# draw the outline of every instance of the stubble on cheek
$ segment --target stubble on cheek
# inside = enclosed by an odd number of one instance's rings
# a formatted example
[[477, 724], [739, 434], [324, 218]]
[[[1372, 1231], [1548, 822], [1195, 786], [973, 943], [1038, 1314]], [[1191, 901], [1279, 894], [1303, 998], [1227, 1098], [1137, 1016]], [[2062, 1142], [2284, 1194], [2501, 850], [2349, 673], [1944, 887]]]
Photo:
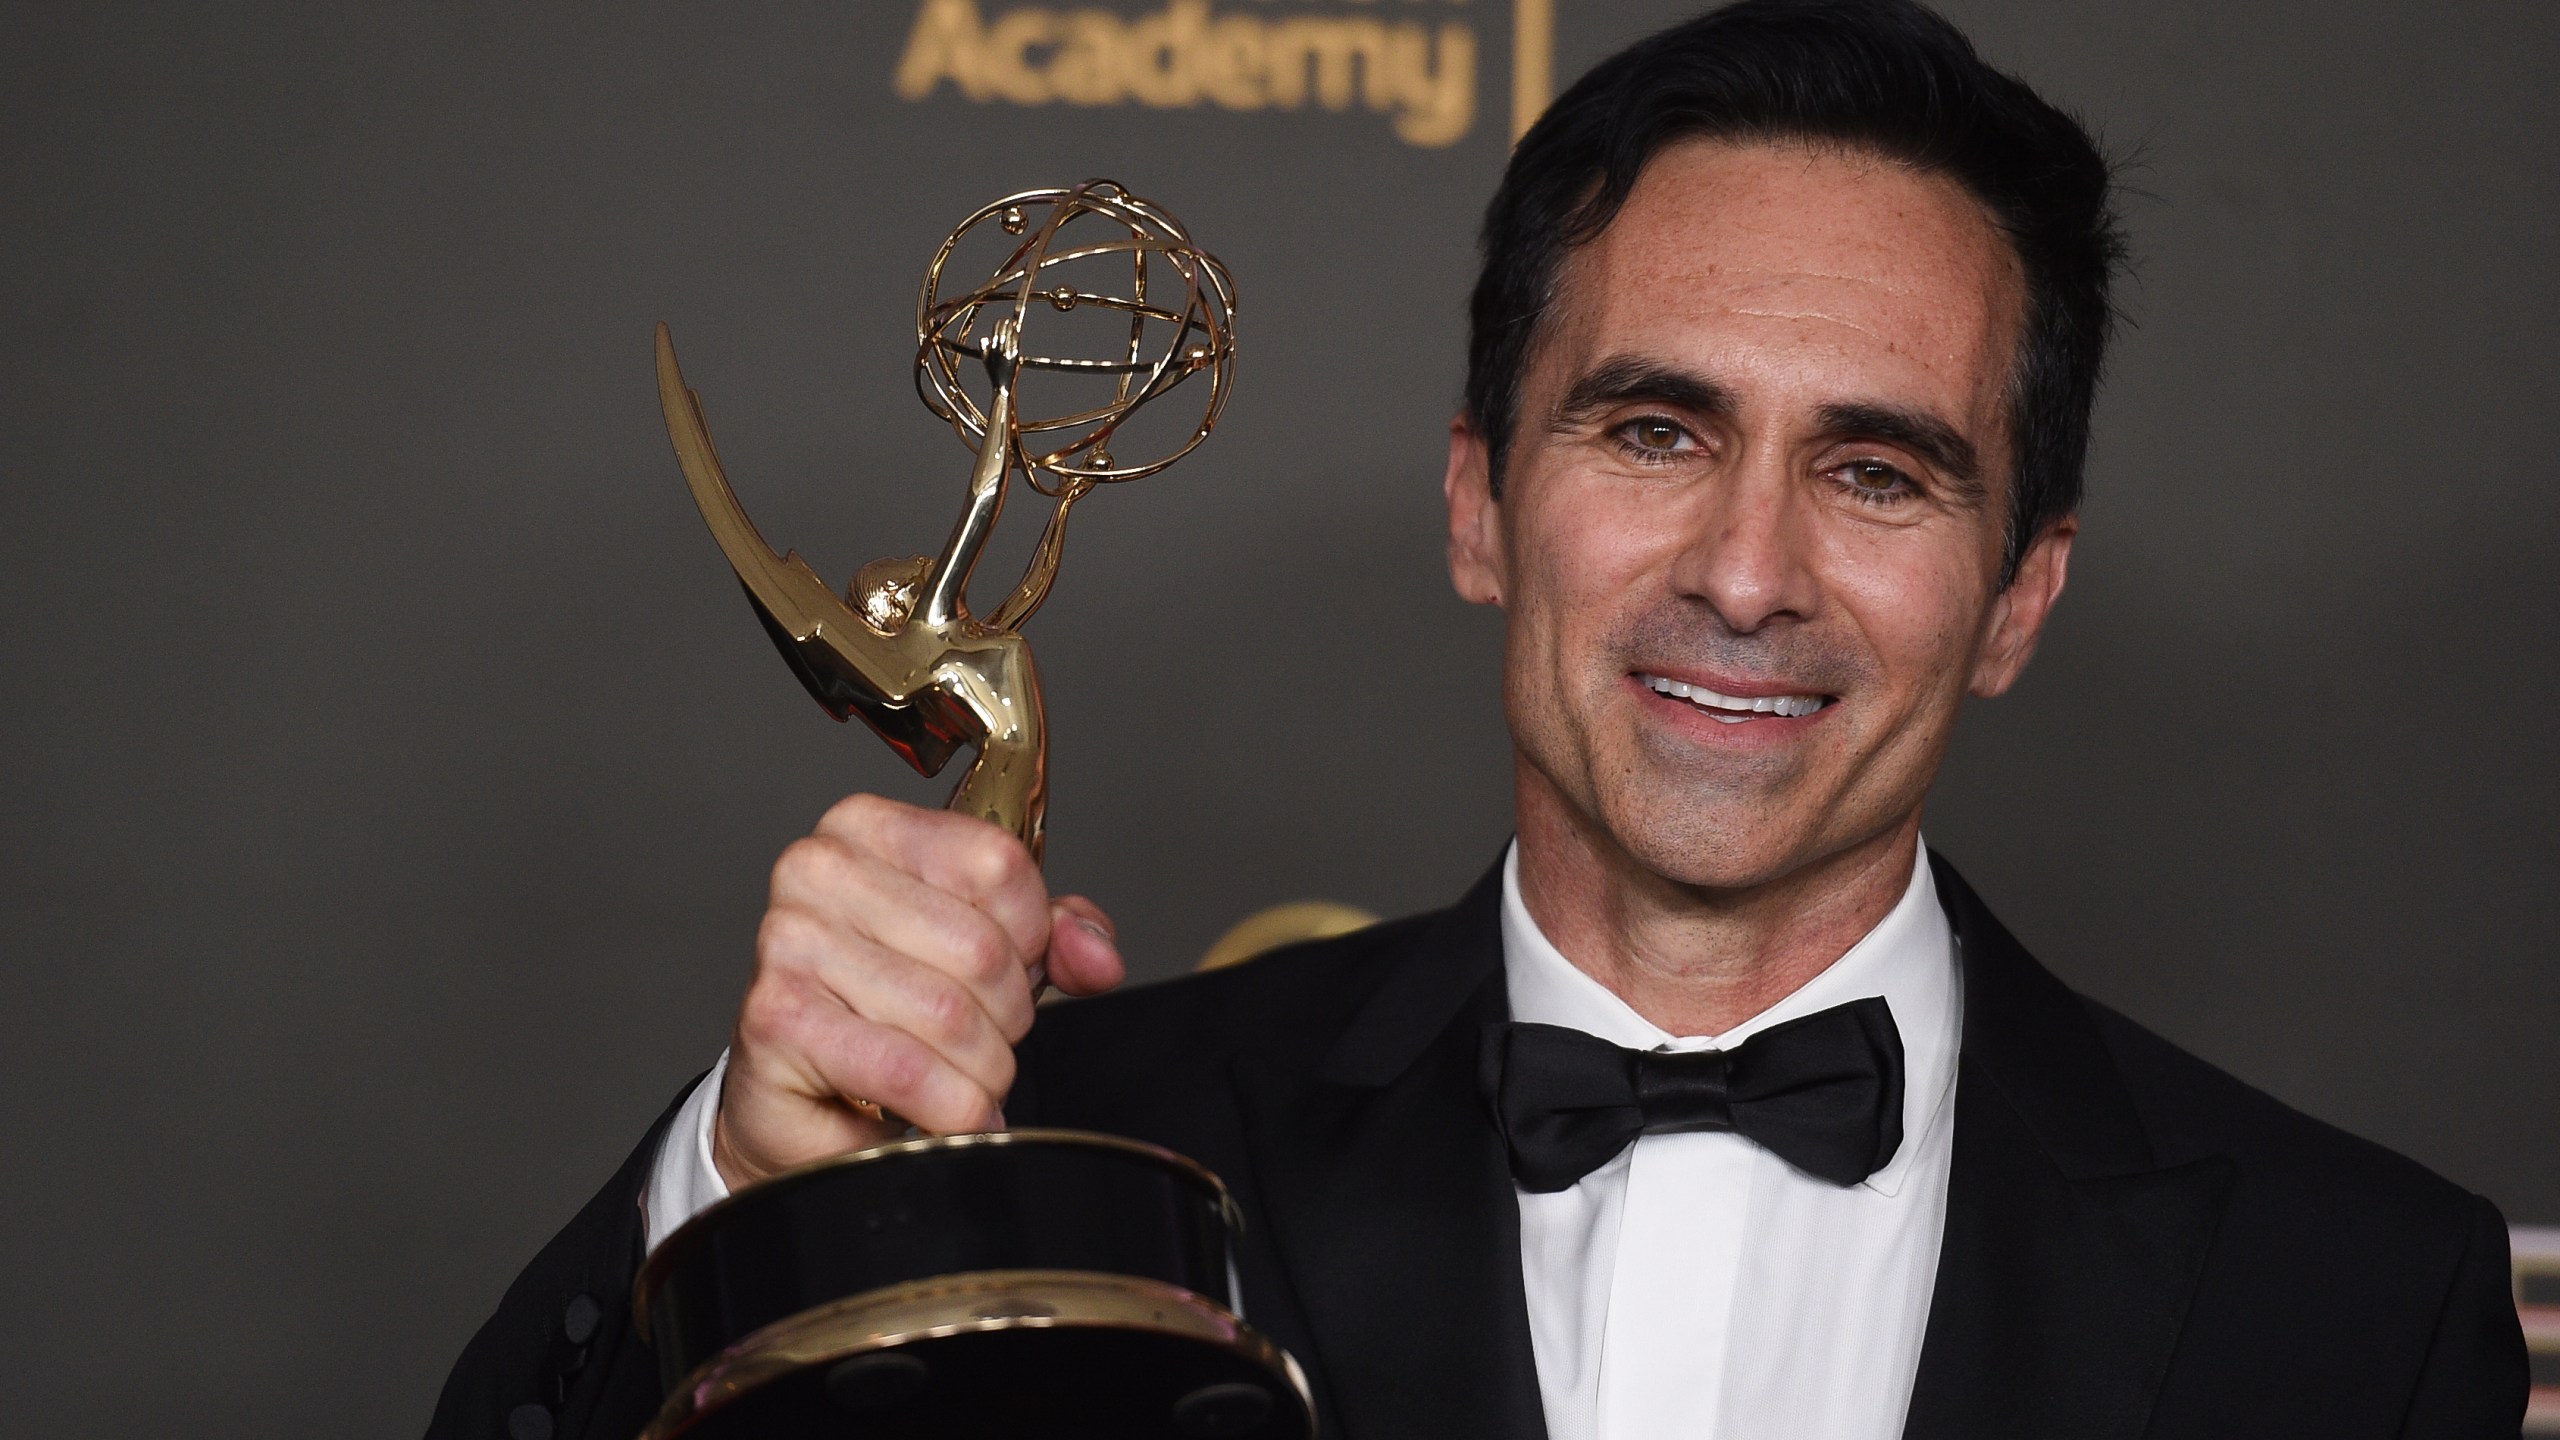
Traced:
[[1507, 620], [1509, 632], [1505, 661], [1505, 700], [1507, 717], [1517, 751], [1556, 788], [1586, 804], [1591, 800], [1592, 735], [1584, 716], [1592, 697], [1575, 693], [1576, 677], [1564, 673], [1563, 658], [1569, 651], [1568, 638], [1555, 631], [1562, 608], [1524, 596], [1514, 599]]

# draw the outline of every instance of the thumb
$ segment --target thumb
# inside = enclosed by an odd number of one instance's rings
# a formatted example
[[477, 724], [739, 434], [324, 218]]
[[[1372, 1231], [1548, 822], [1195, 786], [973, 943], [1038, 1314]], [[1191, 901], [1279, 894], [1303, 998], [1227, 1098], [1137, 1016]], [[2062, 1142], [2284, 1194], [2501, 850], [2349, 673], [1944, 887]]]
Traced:
[[1048, 979], [1063, 993], [1074, 996], [1096, 995], [1117, 986], [1125, 976], [1125, 963], [1116, 944], [1116, 928], [1106, 913], [1092, 901], [1082, 896], [1063, 896], [1051, 901], [1051, 929], [1047, 960]]

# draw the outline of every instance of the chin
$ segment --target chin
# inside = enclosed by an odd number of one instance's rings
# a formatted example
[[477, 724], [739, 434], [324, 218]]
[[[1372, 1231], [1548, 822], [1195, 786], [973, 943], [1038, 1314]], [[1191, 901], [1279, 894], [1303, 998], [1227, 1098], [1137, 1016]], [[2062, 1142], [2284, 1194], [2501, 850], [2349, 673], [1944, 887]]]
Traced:
[[1741, 805], [1668, 806], [1658, 802], [1603, 806], [1614, 841], [1644, 868], [1668, 881], [1693, 888], [1722, 890], [1755, 888], [1783, 878], [1807, 862], [1814, 837], [1799, 817]]

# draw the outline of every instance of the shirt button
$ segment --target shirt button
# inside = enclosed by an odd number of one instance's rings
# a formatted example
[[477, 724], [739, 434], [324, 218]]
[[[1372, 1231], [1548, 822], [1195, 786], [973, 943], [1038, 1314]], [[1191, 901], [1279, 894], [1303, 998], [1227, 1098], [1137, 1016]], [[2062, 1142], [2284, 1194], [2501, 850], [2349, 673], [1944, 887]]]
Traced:
[[563, 1334], [570, 1344], [583, 1347], [593, 1339], [600, 1325], [603, 1313], [600, 1305], [589, 1295], [579, 1294], [568, 1302], [563, 1315]]
[[551, 1440], [554, 1432], [554, 1421], [550, 1410], [539, 1404], [524, 1404], [510, 1411], [507, 1417], [507, 1433], [510, 1440]]

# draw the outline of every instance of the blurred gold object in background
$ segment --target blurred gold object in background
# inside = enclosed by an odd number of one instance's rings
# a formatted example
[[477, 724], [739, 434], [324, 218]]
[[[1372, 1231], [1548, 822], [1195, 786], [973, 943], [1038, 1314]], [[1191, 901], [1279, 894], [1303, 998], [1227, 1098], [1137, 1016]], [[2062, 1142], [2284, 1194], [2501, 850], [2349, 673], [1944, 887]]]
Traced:
[[1194, 969], [1205, 972], [1239, 964], [1283, 946], [1350, 933], [1376, 923], [1379, 917], [1368, 911], [1331, 901], [1311, 900], [1285, 903], [1256, 912], [1229, 929], [1210, 945]]

